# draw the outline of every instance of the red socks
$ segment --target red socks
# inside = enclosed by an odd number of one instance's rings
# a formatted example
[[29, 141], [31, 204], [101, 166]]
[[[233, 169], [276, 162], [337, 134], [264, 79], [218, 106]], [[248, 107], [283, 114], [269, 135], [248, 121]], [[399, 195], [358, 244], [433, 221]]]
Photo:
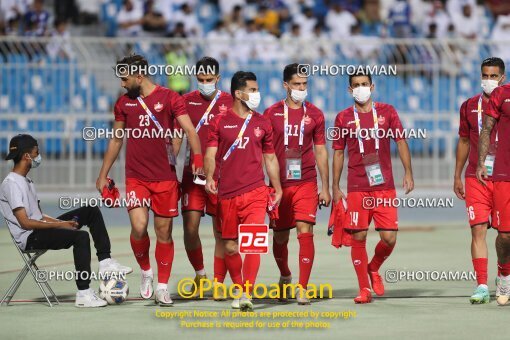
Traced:
[[239, 253], [235, 253], [237, 254], [231, 255], [225, 254], [225, 264], [228, 271], [229, 272], [233, 283], [236, 284], [242, 285], [243, 284], [242, 275], [242, 268], [243, 264], [242, 259]]
[[218, 283], [223, 283], [227, 272], [227, 268], [226, 266], [225, 259], [215, 256], [214, 259], [214, 279], [216, 279]]
[[392, 252], [394, 248], [394, 245], [390, 247], [386, 243], [381, 240], [380, 240], [376, 246], [374, 255], [371, 261], [368, 266], [368, 270], [371, 272], [378, 272], [381, 266], [385, 260], [389, 257]]
[[359, 240], [352, 239], [351, 253], [351, 257], [357, 276], [360, 290], [366, 288], [370, 289], [370, 286], [368, 276], [368, 258], [366, 250], [366, 240], [362, 241], [357, 241]]
[[242, 271], [245, 284], [248, 280], [251, 286], [251, 287], [248, 291], [249, 294], [253, 288], [253, 285], [255, 285], [255, 281], [259, 270], [260, 264], [260, 254], [246, 254], [243, 262]]
[[477, 258], [472, 260], [473, 266], [476, 274], [477, 284], [480, 285], [482, 284], [487, 285], [488, 276], [487, 271], [488, 263], [488, 259], [486, 258]]
[[142, 270], [147, 271], [151, 268], [149, 254], [150, 243], [150, 239], [147, 234], [145, 237], [139, 240], [133, 238], [133, 236], [130, 236], [130, 241], [132, 250], [139, 265]]
[[504, 264], [502, 264], [498, 262], [498, 267], [500, 271], [500, 275], [505, 277], [509, 275], [510, 275], [510, 262], [508, 262]]
[[280, 275], [286, 277], [291, 275], [291, 272], [288, 265], [288, 240], [284, 243], [282, 244], [278, 244], [273, 238], [273, 254], [277, 265], [280, 271]]
[[167, 284], [169, 280], [171, 272], [174, 255], [174, 243], [160, 243], [159, 240], [156, 244], [155, 257], [157, 262], [158, 272], [158, 283]]
[[192, 250], [186, 250], [187, 256], [195, 271], [198, 271], [204, 269], [204, 265], [202, 248], [201, 246], [197, 248]]
[[302, 233], [297, 236], [299, 243], [300, 248], [299, 251], [299, 271], [300, 269], [299, 278], [299, 283], [302, 287], [306, 289], [308, 284], [314, 260], [315, 248], [314, 249], [313, 234], [311, 233]]

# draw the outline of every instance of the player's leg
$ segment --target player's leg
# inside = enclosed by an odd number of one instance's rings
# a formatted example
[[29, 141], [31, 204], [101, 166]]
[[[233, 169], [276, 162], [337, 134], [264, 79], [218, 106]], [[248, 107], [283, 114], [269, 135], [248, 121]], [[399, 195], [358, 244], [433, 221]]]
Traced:
[[[215, 282], [223, 284], [227, 273], [227, 268], [225, 262], [225, 252], [224, 248], [225, 246], [221, 237], [221, 232], [218, 225], [219, 223], [217, 216], [212, 216], [213, 232], [215, 240], [214, 261], [214, 278]], [[226, 299], [226, 291], [224, 291], [219, 287], [213, 291], [213, 299], [216, 301], [221, 301]]]
[[145, 299], [150, 299], [153, 294], [153, 272], [151, 267], [149, 254], [150, 246], [150, 240], [147, 231], [149, 216], [148, 208], [144, 207], [140, 207], [129, 210], [129, 215], [131, 226], [130, 243], [136, 260], [140, 267], [141, 274], [140, 296]]
[[498, 235], [496, 239], [496, 249], [498, 260], [498, 267], [500, 271], [500, 295], [497, 299], [498, 305], [505, 305], [509, 304], [510, 296], [510, 226], [503, 231], [498, 230]]
[[57, 219], [68, 221], [70, 220], [74, 220], [78, 222], [80, 228], [84, 226], [88, 226], [94, 243], [99, 264], [99, 272], [103, 273], [114, 272], [121, 272], [127, 274], [132, 272], [132, 268], [121, 265], [115, 259], [111, 258], [111, 247], [110, 240], [104, 221], [101, 211], [98, 207], [91, 207], [85, 206], [68, 212], [57, 217]]

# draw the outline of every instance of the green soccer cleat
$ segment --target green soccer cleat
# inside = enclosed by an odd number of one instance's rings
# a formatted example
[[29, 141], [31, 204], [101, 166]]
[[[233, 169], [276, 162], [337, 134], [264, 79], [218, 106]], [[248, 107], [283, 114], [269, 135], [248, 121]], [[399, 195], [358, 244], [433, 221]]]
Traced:
[[486, 285], [479, 285], [476, 289], [474, 293], [470, 298], [471, 305], [472, 304], [482, 304], [489, 303], [490, 301], [490, 296], [488, 288]]

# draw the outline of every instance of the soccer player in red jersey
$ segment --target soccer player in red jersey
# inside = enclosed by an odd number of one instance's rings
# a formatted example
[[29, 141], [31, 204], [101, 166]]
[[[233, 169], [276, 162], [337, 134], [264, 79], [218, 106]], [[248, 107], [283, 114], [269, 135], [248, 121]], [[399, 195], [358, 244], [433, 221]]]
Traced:
[[[391, 105], [372, 101], [371, 97], [374, 87], [371, 75], [358, 74], [349, 76], [349, 91], [354, 97], [354, 105], [340, 112], [336, 118], [335, 125], [338, 138], [333, 141], [334, 156], [333, 161], [333, 198], [336, 204], [345, 197], [339, 186], [344, 160], [344, 150], [347, 146], [349, 156], [347, 181], [348, 185], [347, 206], [348, 220], [344, 229], [352, 234], [351, 258], [357, 275], [360, 291], [358, 296], [354, 299], [355, 303], [369, 303], [372, 299], [369, 278], [375, 293], [380, 296], [384, 294], [384, 285], [378, 271], [382, 264], [391, 254], [395, 246], [398, 226], [397, 208], [390, 203], [377, 205], [377, 201], [392, 202], [396, 197], [390, 153], [390, 137], [394, 137], [405, 172], [403, 183], [407, 195], [414, 187], [410, 153], [406, 140], [402, 139], [403, 129], [397, 112]], [[367, 231], [373, 218], [375, 222], [375, 228], [379, 233], [381, 239], [377, 245], [372, 260], [368, 263], [366, 244]]]
[[[276, 192], [274, 202], [279, 203], [282, 193], [279, 177], [279, 168], [272, 142], [273, 130], [269, 121], [255, 111], [260, 102], [260, 94], [256, 76], [251, 72], [238, 71], [233, 76], [231, 82], [231, 94], [234, 99], [233, 108], [217, 116], [210, 122], [209, 135], [205, 157], [206, 191], [213, 194], [218, 194], [218, 212], [220, 220], [219, 226], [225, 247], [225, 262], [229, 273], [234, 284], [242, 285], [248, 283], [254, 285], [260, 264], [260, 254], [247, 254], [243, 262], [238, 250], [238, 224], [263, 224], [265, 220], [269, 191], [266, 185], [262, 163], [264, 162], [269, 179]], [[240, 301], [234, 300], [232, 307], [247, 311], [253, 310], [253, 305], [250, 298], [248, 289], [244, 289]], [[218, 158], [218, 184], [213, 180]]]
[[[488, 251], [486, 241], [487, 228], [490, 228], [493, 212], [493, 189], [492, 176], [488, 177], [486, 187], [476, 180], [476, 169], [478, 161], [478, 143], [479, 135], [482, 129], [483, 112], [487, 111], [489, 103], [489, 98], [493, 90], [504, 81], [505, 64], [500, 58], [488, 58], [481, 63], [481, 77], [483, 93], [478, 94], [467, 100], [461, 105], [460, 112], [459, 140], [457, 146], [456, 164], [453, 190], [458, 198], [465, 201], [472, 236], [471, 251], [473, 266], [476, 274], [478, 287], [470, 298], [472, 304], [490, 303], [490, 296], [487, 284]], [[465, 174], [465, 190], [461, 177], [464, 166], [469, 158], [469, 162]], [[495, 127], [491, 135], [491, 144], [495, 145], [497, 135]], [[490, 156], [486, 161], [486, 165], [492, 170], [494, 162]], [[497, 290], [496, 295], [500, 295]]]
[[[205, 213], [212, 216], [215, 240], [214, 267], [214, 278], [219, 282], [223, 283], [227, 271], [224, 260], [223, 243], [221, 235], [217, 230], [217, 221], [216, 217], [217, 205], [217, 195], [207, 193], [203, 184], [198, 184], [194, 181], [201, 181], [192, 172], [189, 160], [190, 156], [189, 147], [186, 147], [186, 160], [183, 172], [181, 188], [182, 188], [181, 207], [184, 225], [184, 243], [189, 260], [196, 273], [195, 280], [198, 286], [200, 280], [206, 278], [204, 266], [202, 247], [199, 235], [199, 227], [201, 218]], [[232, 107], [233, 100], [230, 93], [221, 91], [217, 87], [220, 78], [218, 61], [210, 57], [204, 57], [196, 63], [198, 89], [183, 96], [188, 113], [199, 137], [202, 148], [202, 154], [205, 154], [209, 123], [217, 114], [224, 113]], [[217, 181], [217, 170], [212, 177]], [[221, 299], [218, 295], [214, 299]]]
[[[494, 218], [493, 223], [498, 232], [496, 240], [496, 248], [499, 272], [497, 286], [499, 282], [499, 296], [496, 301], [500, 305], [508, 304], [510, 297], [510, 84], [498, 86], [492, 91], [487, 109], [484, 113], [488, 116], [484, 119], [482, 130], [479, 137], [478, 150], [478, 162], [476, 176], [479, 181], [486, 186], [490, 186], [489, 177], [491, 164], [493, 166], [492, 177]], [[497, 148], [491, 141], [491, 135], [497, 121], [498, 137]], [[504, 66], [500, 66], [501, 77], [505, 74]]]
[[[324, 115], [321, 110], [309, 102], [305, 102], [307, 91], [307, 78], [299, 76], [297, 63], [285, 66], [283, 73], [284, 87], [287, 93], [286, 99], [279, 101], [270, 107], [264, 112], [264, 116], [270, 120], [274, 133], [273, 143], [279, 163], [280, 171], [280, 179], [283, 189], [283, 194], [279, 209], [279, 217], [272, 227], [274, 232], [273, 241], [273, 253], [280, 272], [280, 287], [291, 282], [291, 272], [288, 265], [288, 242], [291, 229], [296, 228], [300, 248], [299, 253], [299, 284], [302, 288], [296, 296], [299, 305], [311, 304], [305, 293], [307, 287], [314, 260], [315, 251], [313, 239], [313, 226], [316, 222], [316, 214], [319, 201], [328, 206], [330, 202], [328, 157], [326, 148]], [[322, 184], [322, 190], [318, 196], [316, 162], [320, 173]]]
[[174, 255], [174, 244], [172, 238], [172, 218], [178, 215], [179, 188], [175, 170], [175, 157], [172, 145], [171, 136], [174, 131], [174, 119], [176, 119], [187, 135], [194, 155], [192, 168], [194, 172], [202, 172], [203, 162], [199, 138], [189, 117], [182, 97], [175, 92], [155, 84], [145, 75], [148, 65], [146, 59], [138, 54], [123, 58], [117, 63], [116, 72], [121, 80], [121, 86], [128, 91], [117, 100], [114, 109], [115, 119], [113, 127], [114, 135], [104, 156], [103, 164], [95, 185], [100, 192], [107, 183], [107, 176], [123, 145], [122, 133], [115, 132], [119, 130], [130, 131], [138, 130], [142, 138], [127, 138], [125, 170], [126, 174], [126, 196], [131, 202], [128, 210], [131, 223], [130, 243], [137, 261], [142, 271], [142, 280], [140, 290], [141, 296], [149, 300], [153, 294], [153, 273], [151, 268], [149, 255], [150, 241], [147, 231], [149, 215], [148, 207], [138, 204], [149, 199], [154, 215], [154, 224], [157, 240], [155, 253], [158, 269], [158, 283], [155, 301], [164, 307], [173, 304], [167, 289]]

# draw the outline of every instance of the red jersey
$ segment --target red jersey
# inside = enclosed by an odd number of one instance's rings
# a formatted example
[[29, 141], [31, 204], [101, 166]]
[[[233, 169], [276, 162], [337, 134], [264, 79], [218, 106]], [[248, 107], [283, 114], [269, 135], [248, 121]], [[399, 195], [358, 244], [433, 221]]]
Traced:
[[[481, 130], [481, 126], [479, 126], [478, 111], [478, 104], [480, 96], [479, 94], [468, 99], [461, 105], [460, 114], [459, 137], [469, 138], [470, 142], [469, 160], [467, 168], [466, 167], [465, 177], [476, 177], [476, 170], [478, 162], [478, 146], [479, 134]], [[488, 100], [483, 99], [481, 108], [482, 114], [488, 110], [489, 102]], [[496, 134], [496, 126], [491, 133], [491, 144], [495, 142]]]
[[497, 87], [492, 93], [490, 97], [489, 104], [486, 114], [498, 120], [498, 146], [494, 163], [494, 167], [492, 181], [510, 181], [510, 85], [507, 84]]
[[[384, 180], [383, 184], [370, 186], [365, 167], [358, 140], [356, 137], [356, 124], [354, 116], [353, 107], [352, 106], [338, 113], [335, 120], [335, 127], [340, 130], [340, 138], [333, 141], [333, 149], [338, 150], [344, 150], [347, 144], [348, 152], [348, 176], [347, 181], [348, 185], [347, 192], [360, 192], [377, 191], [394, 189], [394, 183], [392, 169], [390, 150], [390, 137], [379, 138], [379, 149], [378, 153], [379, 163]], [[383, 130], [385, 136], [394, 136], [395, 142], [404, 138], [397, 138], [403, 136], [403, 128], [397, 113], [393, 106], [383, 103], [375, 103], [378, 120], [378, 129]], [[374, 122], [372, 110], [368, 112], [358, 112], [361, 129], [374, 129]], [[370, 137], [363, 139], [364, 156], [376, 154], [375, 139]]]
[[288, 124], [290, 128], [287, 149], [301, 149], [301, 179], [289, 180], [287, 178], [286, 170], [284, 120], [284, 108], [283, 101], [279, 101], [264, 111], [264, 117], [270, 120], [274, 133], [273, 143], [276, 154], [279, 161], [280, 173], [280, 178], [282, 187], [286, 187], [300, 184], [306, 182], [317, 182], [316, 164], [313, 145], [326, 145], [325, 132], [325, 125], [324, 116], [321, 110], [309, 102], [305, 102], [306, 114], [304, 118], [304, 127], [303, 144], [300, 148], [299, 143], [300, 127], [304, 114], [304, 108], [294, 109], [288, 108]]
[[237, 115], [232, 109], [228, 109], [226, 113], [216, 116], [210, 123], [207, 147], [218, 147], [218, 153], [219, 155], [217, 165], [219, 169], [218, 195], [220, 199], [225, 199], [234, 197], [250, 191], [258, 187], [265, 185], [265, 179], [262, 162], [263, 153], [275, 153], [272, 142], [273, 136], [272, 126], [268, 120], [258, 113], [254, 112], [246, 128], [241, 141], [238, 145], [230, 154], [225, 161], [224, 158], [228, 151], [236, 140], [245, 120]]
[[[151, 136], [158, 136], [157, 132], [158, 128], [142, 107], [138, 100], [129, 98], [127, 95], [122, 95], [117, 101], [114, 108], [115, 120], [125, 122], [125, 129], [138, 129], [145, 138], [127, 138], [125, 169], [125, 174], [126, 178], [133, 178], [145, 181], [158, 181], [177, 180], [175, 168], [169, 164], [167, 150], [167, 144], [164, 137], [154, 138]], [[147, 96], [142, 99], [165, 131], [174, 129], [174, 119], [179, 116], [186, 114], [186, 110], [184, 102], [181, 96], [177, 93], [167, 88], [156, 85], [156, 88]], [[156, 130], [151, 133], [143, 130]]]
[[[219, 97], [206, 118], [198, 132], [201, 145], [202, 155], [205, 155], [205, 151], [208, 138], [208, 131], [209, 123], [217, 114], [226, 112], [233, 104], [232, 96], [228, 93], [222, 91]], [[198, 90], [196, 90], [183, 95], [184, 100], [186, 105], [186, 109], [194, 126], [196, 128], [212, 101], [202, 96]], [[187, 173], [191, 173], [191, 160], [189, 164], [183, 168], [183, 178]], [[217, 178], [217, 168], [214, 177]]]

